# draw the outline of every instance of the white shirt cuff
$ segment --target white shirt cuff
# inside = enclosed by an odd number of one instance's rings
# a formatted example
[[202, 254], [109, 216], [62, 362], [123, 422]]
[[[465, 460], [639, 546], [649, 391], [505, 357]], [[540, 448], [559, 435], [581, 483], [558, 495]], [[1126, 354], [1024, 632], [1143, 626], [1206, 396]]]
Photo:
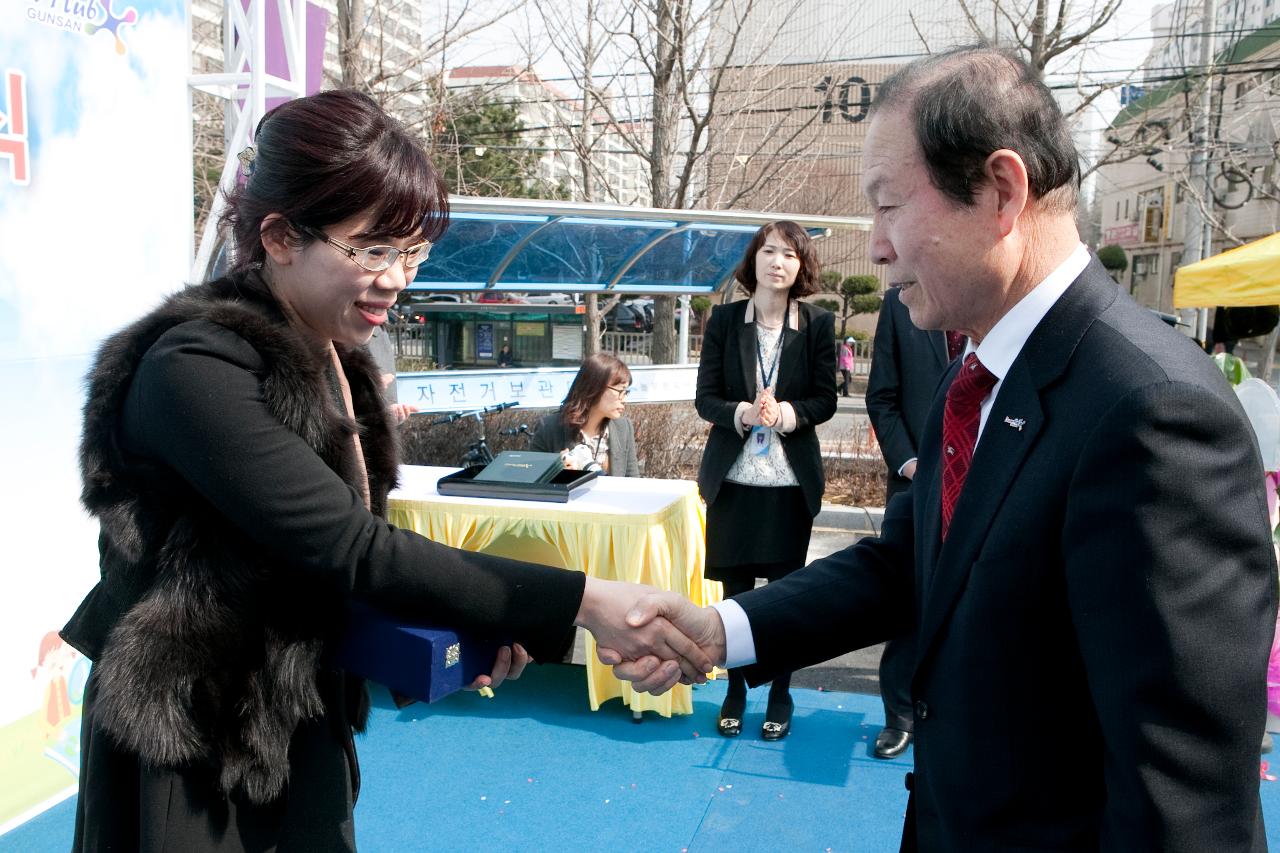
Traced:
[[897, 471], [898, 476], [903, 477], [905, 476], [903, 472], [904, 472], [905, 468], [912, 463], [917, 461], [918, 457], [913, 457], [905, 462], [903, 464]]
[[782, 434], [789, 434], [795, 430], [797, 423], [797, 416], [791, 403], [787, 402], [779, 402], [780, 416], [778, 421], [774, 427], [775, 432]]
[[747, 433], [747, 428], [743, 421], [743, 417], [746, 411], [750, 410], [751, 404], [744, 401], [738, 404], [734, 417], [735, 421], [735, 426], [739, 436], [743, 436]]
[[755, 663], [755, 648], [749, 619], [741, 606], [730, 598], [711, 605], [717, 610], [724, 627], [726, 639], [726, 668], [735, 668]]

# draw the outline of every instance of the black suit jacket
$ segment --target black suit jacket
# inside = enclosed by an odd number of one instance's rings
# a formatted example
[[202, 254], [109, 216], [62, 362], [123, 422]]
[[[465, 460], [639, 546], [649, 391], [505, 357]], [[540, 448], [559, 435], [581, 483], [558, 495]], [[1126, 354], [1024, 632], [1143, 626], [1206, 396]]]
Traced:
[[[740, 454], [749, 433], [740, 437], [735, 426], [735, 413], [740, 402], [753, 402], [756, 396], [757, 350], [755, 325], [744, 320], [749, 299], [714, 307], [705, 331], [699, 365], [695, 404], [698, 415], [712, 424], [700, 466], [697, 484], [708, 505], [714, 502], [726, 474]], [[792, 404], [798, 421], [795, 429], [781, 438], [786, 457], [803, 492], [811, 515], [816, 516], [820, 509], [825, 483], [816, 425], [829, 420], [836, 411], [834, 315], [809, 303], [799, 302], [798, 306], [798, 329], [784, 325], [782, 351], [775, 381], [775, 399]]]
[[737, 597], [750, 618], [759, 663], [747, 672], [753, 683], [894, 636], [916, 612], [918, 653], [912, 684], [915, 715], [914, 825], [906, 826], [905, 847], [927, 850], [1133, 850], [1238, 851], [1265, 849], [1257, 781], [1258, 754], [1265, 718], [1265, 673], [1275, 621], [1275, 565], [1256, 441], [1231, 388], [1199, 348], [1123, 295], [1095, 259], [1038, 325], [1004, 379], [981, 437], [945, 543], [939, 544], [941, 397], [928, 417], [914, 486], [889, 504], [880, 539], [868, 539], [768, 586]]
[[945, 332], [921, 330], [911, 322], [908, 310], [900, 301], [900, 292], [897, 287], [886, 290], [878, 320], [865, 400], [869, 418], [889, 470], [888, 497], [906, 488], [910, 481], [896, 474], [908, 460], [918, 457], [919, 440], [939, 381], [946, 371], [948, 362]]

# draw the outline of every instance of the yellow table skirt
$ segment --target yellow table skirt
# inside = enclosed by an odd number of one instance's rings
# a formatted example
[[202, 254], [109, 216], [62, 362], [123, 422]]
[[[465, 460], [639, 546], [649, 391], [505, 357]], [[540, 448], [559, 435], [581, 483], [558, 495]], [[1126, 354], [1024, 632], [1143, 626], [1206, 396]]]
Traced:
[[[592, 577], [641, 583], [678, 592], [700, 606], [721, 600], [721, 584], [703, 579], [705, 551], [705, 510], [694, 483], [684, 481], [629, 480], [625, 478], [602, 478], [591, 486], [593, 500], [576, 498], [567, 504], [489, 500], [440, 496], [433, 491], [436, 478], [454, 469], [424, 468], [414, 472], [406, 465], [402, 478], [408, 484], [392, 494], [388, 510], [388, 521], [446, 545], [585, 572]], [[666, 716], [692, 713], [691, 687], [680, 685], [661, 697], [635, 692], [595, 658], [595, 640], [587, 633], [587, 674], [589, 703], [593, 712], [605, 701], [618, 696], [634, 711], [652, 710]], [[625, 509], [630, 486], [636, 503], [651, 511], [630, 512]]]

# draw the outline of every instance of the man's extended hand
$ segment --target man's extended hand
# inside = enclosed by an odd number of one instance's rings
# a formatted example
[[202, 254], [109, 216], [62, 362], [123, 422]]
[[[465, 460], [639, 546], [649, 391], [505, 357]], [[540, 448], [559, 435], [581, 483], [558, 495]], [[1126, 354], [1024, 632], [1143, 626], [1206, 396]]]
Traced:
[[696, 641], [690, 638], [661, 614], [639, 606], [640, 601], [660, 594], [651, 587], [588, 577], [581, 605], [575, 624], [587, 628], [596, 639], [600, 660], [607, 664], [650, 658], [666, 673], [675, 673], [672, 682], [683, 680], [687, 683], [704, 682], [714, 663]]
[[[627, 625], [637, 629], [656, 623], [668, 623], [699, 647], [711, 664], [724, 664], [726, 656], [726, 640], [724, 627], [718, 612], [711, 608], [699, 608], [675, 592], [652, 592], [635, 603], [626, 616]], [[674, 664], [652, 653], [637, 657], [598, 643], [597, 654], [601, 662], [613, 665], [616, 677], [633, 682], [634, 690], [656, 694], [664, 693], [679, 682], [690, 683], [690, 679]]]

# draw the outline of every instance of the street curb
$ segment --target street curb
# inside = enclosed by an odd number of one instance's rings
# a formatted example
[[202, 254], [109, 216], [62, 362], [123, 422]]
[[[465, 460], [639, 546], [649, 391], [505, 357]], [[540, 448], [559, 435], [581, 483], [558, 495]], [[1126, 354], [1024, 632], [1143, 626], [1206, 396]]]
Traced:
[[819, 513], [814, 521], [814, 528], [826, 528], [878, 534], [883, 520], [884, 507], [865, 507], [830, 504], [823, 504]]

